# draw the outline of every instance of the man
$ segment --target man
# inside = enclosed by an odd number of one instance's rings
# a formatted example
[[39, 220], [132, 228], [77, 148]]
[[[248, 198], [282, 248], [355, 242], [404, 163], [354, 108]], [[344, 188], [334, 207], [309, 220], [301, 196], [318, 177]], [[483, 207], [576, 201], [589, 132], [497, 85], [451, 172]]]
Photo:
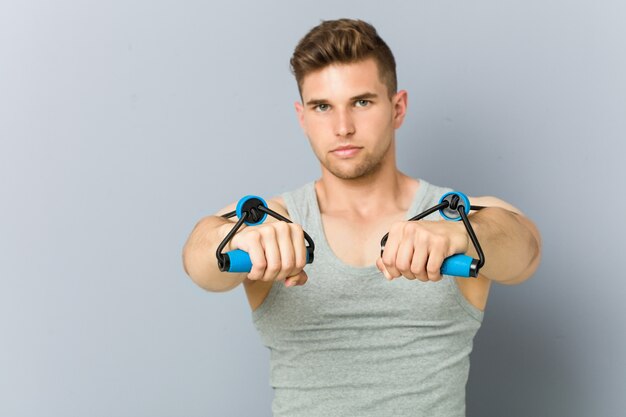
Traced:
[[[487, 259], [477, 278], [457, 278], [440, 275], [443, 259], [461, 252], [477, 258], [462, 222], [442, 221], [438, 212], [417, 223], [405, 220], [436, 204], [446, 189], [403, 175], [396, 166], [395, 131], [402, 125], [407, 109], [407, 91], [397, 91], [394, 57], [372, 26], [359, 20], [326, 21], [311, 30], [299, 43], [290, 62], [303, 100], [294, 105], [299, 121], [321, 166], [321, 179], [268, 201], [269, 207], [292, 220], [293, 224], [269, 219], [261, 225], [242, 228], [224, 250], [241, 249], [249, 253], [253, 267], [250, 273], [221, 273], [216, 265], [215, 249], [233, 227], [233, 221], [218, 216], [235, 209], [235, 204], [198, 222], [183, 251], [185, 270], [198, 285], [210, 291], [227, 291], [243, 283], [263, 343], [271, 350], [271, 383], [275, 391], [273, 406], [274, 416], [465, 416], [465, 392], [473, 337], [479, 329], [492, 280], [505, 284], [519, 284], [533, 274], [540, 260], [540, 238], [536, 227], [513, 206], [494, 197], [470, 197], [471, 204], [488, 207], [469, 216]], [[307, 266], [303, 230], [310, 234], [316, 245], [315, 261]], [[381, 258], [380, 240], [389, 231], [389, 236]]]

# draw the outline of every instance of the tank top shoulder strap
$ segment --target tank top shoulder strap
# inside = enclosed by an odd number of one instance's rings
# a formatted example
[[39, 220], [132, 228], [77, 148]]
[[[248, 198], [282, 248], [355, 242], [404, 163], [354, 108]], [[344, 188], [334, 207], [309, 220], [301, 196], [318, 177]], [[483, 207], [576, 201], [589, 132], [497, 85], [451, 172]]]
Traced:
[[312, 219], [313, 214], [312, 211], [317, 204], [317, 202], [312, 200], [315, 199], [314, 182], [312, 181], [294, 190], [283, 193], [281, 196], [285, 202], [287, 212], [291, 221], [301, 225], [305, 230], [310, 229], [313, 224]]

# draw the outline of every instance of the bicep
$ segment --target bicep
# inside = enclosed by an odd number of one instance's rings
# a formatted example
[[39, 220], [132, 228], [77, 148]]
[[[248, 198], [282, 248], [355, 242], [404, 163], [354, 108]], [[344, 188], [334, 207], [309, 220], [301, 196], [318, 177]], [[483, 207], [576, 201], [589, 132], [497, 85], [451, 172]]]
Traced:
[[528, 228], [539, 244], [541, 240], [539, 232], [535, 224], [517, 208], [509, 203], [496, 197], [490, 196], [484, 196], [480, 197], [469, 197], [471, 205], [479, 206], [487, 208], [488, 207], [502, 208], [512, 213], [516, 214], [515, 219]]

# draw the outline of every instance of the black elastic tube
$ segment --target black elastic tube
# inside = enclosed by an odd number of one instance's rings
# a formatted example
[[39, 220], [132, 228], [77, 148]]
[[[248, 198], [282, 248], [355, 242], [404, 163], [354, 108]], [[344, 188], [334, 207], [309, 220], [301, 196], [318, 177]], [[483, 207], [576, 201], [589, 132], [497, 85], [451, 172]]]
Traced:
[[[441, 209], [447, 208], [449, 205], [449, 201], [445, 201], [415, 216], [409, 219], [408, 221], [417, 221]], [[381, 240], [381, 257], [388, 238], [389, 233], [386, 233]]]
[[485, 261], [483, 252], [481, 247], [465, 211], [465, 207], [461, 204], [458, 208], [458, 211], [469, 235], [473, 245], [477, 252], [479, 256], [478, 264], [476, 268], [476, 274], [478, 271], [484, 265]]
[[[226, 254], [222, 253], [223, 249], [239, 229], [248, 217], [249, 215], [255, 218], [257, 218], [247, 211], [243, 211], [241, 217], [219, 245], [216, 251], [216, 255], [220, 270], [224, 270], [226, 259]], [[291, 220], [274, 211], [262, 204], [261, 203], [258, 207], [249, 209], [251, 211], [256, 209], [270, 215], [278, 220], [284, 221], [288, 223], [293, 223]], [[307, 248], [308, 257], [308, 263], [313, 262], [315, 245], [311, 237], [303, 230], [305, 239], [309, 245]], [[236, 211], [232, 211], [221, 216], [227, 218], [234, 217], [237, 213]]]
[[446, 209], [449, 205], [449, 201], [445, 201], [441, 203], [417, 215], [409, 219], [409, 221], [417, 221], [441, 209]]
[[[272, 216], [279, 220], [286, 221], [284, 222], [290, 223], [294, 223], [289, 219], [272, 210], [268, 207], [263, 206], [259, 206], [259, 210]], [[311, 255], [312, 255], [315, 248], [315, 245], [311, 237], [304, 231], [303, 230], [305, 239], [309, 244], [310, 251]]]
[[245, 221], [249, 213], [244, 212], [233, 228], [229, 232], [223, 240], [218, 247], [216, 251], [216, 256], [218, 260], [218, 265], [221, 269], [224, 263], [224, 256], [222, 253], [222, 251], [226, 245], [242, 225]]

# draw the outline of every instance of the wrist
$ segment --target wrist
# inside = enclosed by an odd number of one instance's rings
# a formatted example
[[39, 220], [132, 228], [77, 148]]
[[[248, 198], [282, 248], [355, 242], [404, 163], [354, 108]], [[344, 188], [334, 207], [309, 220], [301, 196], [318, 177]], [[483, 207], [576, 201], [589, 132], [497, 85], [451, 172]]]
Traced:
[[453, 230], [453, 237], [452, 246], [455, 253], [460, 253], [470, 255], [470, 252], [473, 252], [473, 247], [470, 238], [464, 225], [462, 221], [456, 221], [454, 222], [449, 222], [450, 226]]

